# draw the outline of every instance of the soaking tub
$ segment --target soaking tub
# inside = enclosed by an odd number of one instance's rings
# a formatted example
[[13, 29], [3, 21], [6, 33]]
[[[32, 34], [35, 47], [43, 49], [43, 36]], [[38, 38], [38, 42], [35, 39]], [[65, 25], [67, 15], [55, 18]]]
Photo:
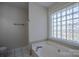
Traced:
[[47, 41], [42, 41], [44, 42], [40, 42], [32, 44], [32, 49], [37, 56], [40, 57], [75, 57], [75, 56], [79, 57], [79, 50], [75, 50], [64, 46], [64, 45], [59, 44], [55, 42]]

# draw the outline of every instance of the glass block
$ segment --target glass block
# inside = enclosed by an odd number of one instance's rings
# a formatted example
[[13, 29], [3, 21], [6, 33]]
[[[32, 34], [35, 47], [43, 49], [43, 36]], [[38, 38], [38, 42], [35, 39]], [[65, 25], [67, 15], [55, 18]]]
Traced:
[[62, 32], [62, 39], [66, 39], [66, 32]]
[[62, 29], [64, 29], [65, 31], [66, 28], [65, 24], [64, 26], [63, 24]]
[[56, 24], [58, 23], [54, 22], [54, 26], [58, 25]]
[[73, 14], [73, 18], [78, 18], [79, 16], [79, 12]]
[[61, 32], [59, 30], [57, 37], [57, 38], [61, 38]]
[[62, 14], [60, 15], [65, 16], [66, 14], [66, 9], [63, 9], [62, 12]]
[[72, 33], [68, 32], [67, 33], [67, 40], [72, 40]]
[[57, 18], [61, 16], [61, 12], [58, 12], [57, 14]]
[[53, 19], [53, 22], [56, 22], [56, 19]]
[[61, 26], [57, 26], [57, 30], [61, 30]]
[[61, 20], [60, 16], [58, 19], [57, 17], [57, 21], [61, 21]]
[[64, 20], [66, 20], [66, 16], [63, 16], [62, 18], [62, 22]]
[[75, 33], [77, 32], [74, 32], [74, 40], [79, 40], [79, 32]]
[[62, 21], [62, 26], [65, 25], [66, 25], [66, 21]]
[[79, 23], [79, 19], [77, 18], [78, 19], [74, 19], [73, 22], [75, 24]]
[[54, 36], [56, 39], [56, 32], [54, 30]]
[[56, 14], [54, 14], [54, 19], [56, 19]]
[[73, 6], [73, 12], [78, 12], [79, 10], [79, 6], [75, 6], [74, 8]]
[[61, 22], [57, 22], [57, 25], [60, 26], [61, 26]]
[[67, 16], [67, 20], [72, 19], [72, 14], [68, 15]]
[[67, 20], [67, 25], [72, 25], [72, 20]]
[[67, 10], [67, 14], [72, 14], [72, 8], [71, 8]]

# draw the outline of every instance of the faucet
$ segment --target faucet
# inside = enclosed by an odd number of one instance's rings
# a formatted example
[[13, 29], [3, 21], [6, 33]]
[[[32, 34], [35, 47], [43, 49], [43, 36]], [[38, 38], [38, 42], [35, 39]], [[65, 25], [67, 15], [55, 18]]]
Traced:
[[39, 48], [42, 48], [42, 46], [37, 46], [36, 49], [37, 52]]
[[62, 51], [59, 49], [56, 51], [60, 53]]

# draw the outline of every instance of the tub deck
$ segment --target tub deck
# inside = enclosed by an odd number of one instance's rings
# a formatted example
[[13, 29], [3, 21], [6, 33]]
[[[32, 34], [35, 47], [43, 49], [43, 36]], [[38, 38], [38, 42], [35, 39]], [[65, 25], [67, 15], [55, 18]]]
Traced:
[[65, 45], [61, 45], [57, 43], [49, 41], [45, 41], [41, 42], [32, 44], [32, 49], [35, 53], [37, 56], [42, 57], [75, 57], [75, 56], [79, 57], [79, 50], [75, 50], [64, 46]]

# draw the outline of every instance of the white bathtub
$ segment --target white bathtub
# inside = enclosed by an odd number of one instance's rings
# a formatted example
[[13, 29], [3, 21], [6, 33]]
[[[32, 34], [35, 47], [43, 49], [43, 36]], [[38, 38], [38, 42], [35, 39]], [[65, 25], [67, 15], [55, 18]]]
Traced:
[[[60, 45], [61, 44], [55, 43], [55, 42], [51, 42], [51, 41], [43, 41], [44, 42], [34, 43], [34, 44], [32, 44], [32, 49], [35, 52], [36, 55], [40, 57], [72, 57], [73, 56], [74, 57], [74, 56], [79, 56], [79, 50], [73, 50], [74, 49], [68, 48], [68, 47], [64, 47], [63, 45]], [[40, 47], [40, 48], [37, 49], [37, 47]], [[40, 46], [41, 46], [41, 47]]]

